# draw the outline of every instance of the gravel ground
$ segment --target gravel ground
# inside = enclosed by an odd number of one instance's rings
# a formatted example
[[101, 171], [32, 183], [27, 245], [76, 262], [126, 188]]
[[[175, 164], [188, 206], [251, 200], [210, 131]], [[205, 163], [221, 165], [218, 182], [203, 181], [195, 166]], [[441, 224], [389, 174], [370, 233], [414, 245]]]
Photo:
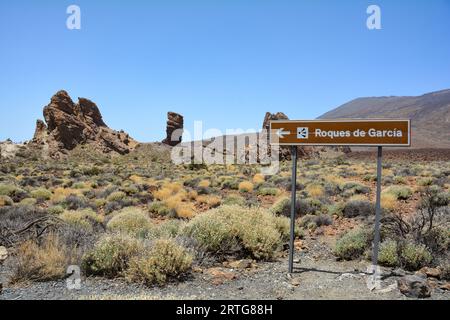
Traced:
[[[164, 287], [148, 287], [127, 283], [122, 280], [109, 280], [97, 278], [91, 278], [83, 279], [81, 290], [68, 290], [65, 281], [59, 281], [10, 287], [5, 287], [0, 299], [52, 300], [91, 299], [204, 299], [218, 299], [222, 300], [249, 299], [257, 300], [276, 299], [294, 300], [309, 299], [408, 299], [396, 288], [377, 291], [370, 291], [366, 284], [367, 276], [362, 272], [367, 269], [368, 262], [337, 262], [326, 254], [319, 256], [313, 256], [306, 254], [297, 254], [294, 275], [288, 276], [287, 271], [287, 257], [282, 257], [277, 262], [259, 263], [250, 269], [240, 269], [218, 268], [227, 275], [232, 275], [235, 279], [230, 279], [222, 275], [216, 278], [204, 270], [195, 270], [190, 278], [178, 283], [171, 283]], [[445, 300], [450, 300], [450, 293], [436, 288], [430, 299]], [[394, 276], [383, 281], [383, 289], [397, 282]]]

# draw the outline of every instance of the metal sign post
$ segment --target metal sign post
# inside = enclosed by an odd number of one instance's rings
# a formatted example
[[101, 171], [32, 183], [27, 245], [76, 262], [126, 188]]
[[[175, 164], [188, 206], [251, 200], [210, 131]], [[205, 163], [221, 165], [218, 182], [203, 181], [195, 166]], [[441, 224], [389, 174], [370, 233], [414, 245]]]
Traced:
[[410, 120], [400, 119], [353, 119], [351, 120], [276, 120], [270, 122], [270, 143], [274, 145], [287, 146], [292, 146], [292, 179], [291, 202], [290, 238], [289, 265], [289, 273], [293, 272], [296, 209], [297, 146], [374, 146], [378, 147], [377, 166], [376, 214], [375, 221], [375, 231], [373, 245], [372, 265], [376, 268], [378, 261], [380, 235], [381, 213], [381, 191], [382, 169], [382, 146], [409, 147], [411, 144], [411, 128]]
[[[375, 225], [374, 242], [372, 260], [372, 265], [377, 267], [378, 261], [379, 246], [380, 238], [380, 232], [381, 210], [381, 191], [382, 169], [382, 148], [383, 147], [379, 146], [377, 156], [377, 179], [376, 202], [376, 208]], [[376, 272], [376, 268], [374, 268], [373, 272]]]
[[296, 207], [296, 191], [297, 169], [297, 147], [293, 146], [291, 149], [292, 166], [291, 197], [291, 215], [290, 220], [291, 218], [290, 225], [290, 242], [289, 249], [290, 247], [289, 256], [289, 273], [293, 273], [294, 248], [295, 232]]

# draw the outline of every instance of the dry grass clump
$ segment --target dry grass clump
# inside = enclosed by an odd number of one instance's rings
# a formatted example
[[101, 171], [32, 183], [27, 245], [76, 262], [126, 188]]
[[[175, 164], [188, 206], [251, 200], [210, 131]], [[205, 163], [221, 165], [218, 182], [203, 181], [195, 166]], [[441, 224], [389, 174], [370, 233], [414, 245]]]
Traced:
[[197, 202], [201, 204], [206, 204], [209, 208], [213, 208], [218, 207], [221, 203], [221, 198], [217, 196], [209, 195], [201, 195], [196, 198]]
[[188, 272], [192, 265], [193, 258], [186, 249], [170, 239], [160, 239], [155, 241], [150, 251], [141, 256], [133, 258], [130, 262], [128, 268], [125, 272], [126, 279], [132, 282], [142, 283], [148, 285], [157, 284], [162, 285], [170, 279], [176, 279]]
[[318, 198], [323, 196], [324, 194], [324, 188], [320, 184], [314, 183], [312, 184], [307, 185], [306, 190], [307, 191], [309, 196], [314, 198]]
[[153, 230], [153, 225], [149, 217], [141, 209], [131, 207], [123, 209], [119, 212], [113, 213], [113, 218], [109, 221], [107, 225], [107, 229], [114, 232], [118, 232], [127, 234], [139, 237], [145, 237]]
[[48, 281], [60, 279], [65, 276], [67, 266], [70, 264], [71, 256], [70, 250], [60, 241], [59, 237], [53, 234], [49, 234], [40, 245], [36, 242], [32, 240], [25, 241], [18, 247], [17, 254], [17, 258], [13, 269], [13, 273], [10, 281], [13, 283], [32, 281]]
[[241, 181], [238, 186], [238, 190], [243, 193], [249, 193], [253, 191], [254, 187], [253, 183], [252, 183], [249, 181]]
[[209, 180], [203, 179], [205, 180], [201, 180], [198, 184], [198, 187], [201, 188], [206, 188], [210, 187], [211, 183]]
[[396, 195], [389, 193], [382, 193], [381, 196], [381, 207], [389, 211], [392, 211], [396, 208], [397, 204], [397, 199]]
[[69, 196], [71, 195], [82, 196], [82, 191], [78, 189], [57, 187], [53, 190], [53, 194], [51, 200], [54, 203], [59, 203], [63, 201]]
[[265, 182], [265, 178], [264, 175], [260, 174], [257, 174], [253, 177], [252, 182], [255, 184], [260, 184]]

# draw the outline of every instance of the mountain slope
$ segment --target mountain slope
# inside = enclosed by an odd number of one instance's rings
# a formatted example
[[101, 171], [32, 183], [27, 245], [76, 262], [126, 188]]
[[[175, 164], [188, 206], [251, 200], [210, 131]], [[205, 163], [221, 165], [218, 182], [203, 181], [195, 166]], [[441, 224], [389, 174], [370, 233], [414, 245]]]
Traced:
[[407, 118], [411, 119], [412, 129], [412, 148], [419, 148], [425, 147], [430, 148], [450, 148], [450, 89], [441, 91], [434, 92], [415, 97], [378, 97], [358, 98], [324, 114], [318, 119], [359, 118]]

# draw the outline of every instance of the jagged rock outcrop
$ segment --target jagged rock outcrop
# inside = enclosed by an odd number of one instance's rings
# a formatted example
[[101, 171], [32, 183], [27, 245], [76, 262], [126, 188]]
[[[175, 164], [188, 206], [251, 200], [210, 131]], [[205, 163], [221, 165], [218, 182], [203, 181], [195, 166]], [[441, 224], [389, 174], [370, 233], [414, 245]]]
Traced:
[[126, 154], [135, 148], [138, 143], [134, 140], [126, 133], [122, 131], [119, 132], [111, 129], [104, 123], [99, 109], [95, 103], [85, 98], [79, 98], [78, 103], [74, 103], [66, 91], [61, 90], [52, 97], [49, 105], [45, 106], [43, 112], [45, 123], [41, 120], [37, 121], [35, 133], [32, 144], [44, 146], [50, 157], [57, 158], [78, 146], [88, 144], [97, 150], [106, 153], [111, 153]]
[[172, 112], [168, 112], [167, 116], [168, 116], [166, 131], [166, 138], [161, 142], [163, 143], [171, 146], [175, 146], [182, 142], [182, 136], [184, 124], [184, 120], [182, 115]]

